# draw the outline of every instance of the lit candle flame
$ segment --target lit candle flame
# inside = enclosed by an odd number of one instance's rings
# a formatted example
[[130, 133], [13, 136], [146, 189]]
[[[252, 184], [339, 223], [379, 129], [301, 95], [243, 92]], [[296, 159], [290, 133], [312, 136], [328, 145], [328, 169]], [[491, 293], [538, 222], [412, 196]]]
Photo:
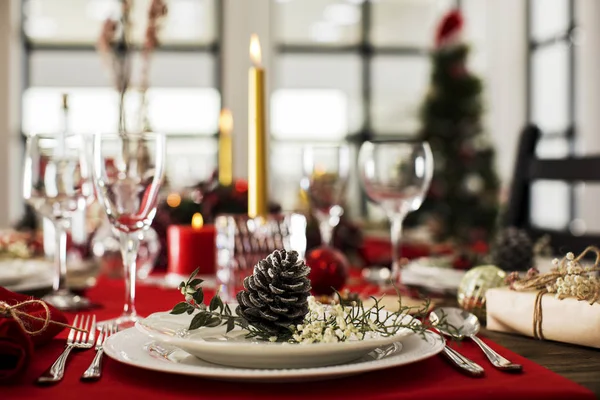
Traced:
[[194, 213], [193, 215], [191, 224], [194, 229], [200, 229], [203, 225], [204, 222], [203, 219], [202, 215], [199, 213]]
[[259, 68], [262, 67], [262, 64], [261, 49], [259, 40], [258, 35], [254, 34], [251, 35], [250, 46], [250, 58], [255, 68]]
[[228, 109], [223, 109], [220, 114], [219, 121], [219, 128], [222, 135], [227, 135], [227, 136], [231, 134], [233, 127], [233, 119], [231, 111]]

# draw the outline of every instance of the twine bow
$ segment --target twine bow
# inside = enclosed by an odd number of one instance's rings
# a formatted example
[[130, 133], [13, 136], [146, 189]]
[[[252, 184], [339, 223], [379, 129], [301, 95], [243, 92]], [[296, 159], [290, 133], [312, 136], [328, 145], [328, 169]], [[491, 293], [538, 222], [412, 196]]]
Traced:
[[[45, 331], [51, 323], [52, 324], [73, 329], [80, 332], [87, 332], [86, 330], [75, 327], [71, 325], [51, 320], [50, 315], [51, 315], [50, 310], [47, 304], [40, 300], [29, 300], [13, 305], [0, 301], [0, 316], [4, 316], [13, 318], [21, 328], [25, 332], [30, 335], [37, 335]], [[20, 310], [18, 309], [30, 304], [39, 304], [45, 309], [45, 317], [43, 318], [34, 316]], [[29, 329], [23, 318], [27, 318], [38, 321], [42, 321], [43, 325], [40, 329], [34, 330]]]
[[[511, 289], [518, 291], [537, 290], [534, 306], [533, 325], [533, 335], [535, 339], [544, 340], [542, 328], [543, 319], [542, 304], [542, 298], [547, 293], [555, 293], [560, 300], [569, 296], [575, 297], [580, 301], [587, 300], [591, 304], [595, 303], [600, 297], [600, 285], [598, 284], [587, 292], [572, 294], [567, 294], [557, 290], [559, 279], [563, 279], [569, 275], [589, 278], [589, 274], [600, 271], [600, 249], [595, 246], [589, 246], [579, 256], [574, 257], [572, 253], [568, 253], [562, 260], [554, 260], [555, 267], [550, 272], [543, 274], [534, 269], [529, 270], [526, 277], [522, 279], [518, 274], [514, 272], [509, 275], [507, 279], [510, 284]], [[590, 252], [596, 253], [596, 257], [593, 267], [582, 268], [579, 262]]]

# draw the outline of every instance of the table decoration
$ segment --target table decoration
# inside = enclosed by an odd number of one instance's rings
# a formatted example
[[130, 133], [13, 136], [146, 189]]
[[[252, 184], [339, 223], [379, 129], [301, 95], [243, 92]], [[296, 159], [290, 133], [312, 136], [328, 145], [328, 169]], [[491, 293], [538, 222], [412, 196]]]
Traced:
[[312, 292], [316, 295], [326, 295], [331, 294], [342, 289], [348, 280], [350, 266], [345, 256], [335, 248], [326, 246], [322, 246], [314, 249], [306, 256], [306, 264], [310, 266], [310, 279], [312, 287]]
[[42, 301], [23, 295], [15, 293], [0, 287], [0, 383], [15, 378], [23, 373], [30, 363], [34, 353], [34, 347], [41, 346], [47, 343], [65, 328], [69, 327], [65, 315], [52, 306]]
[[[507, 279], [511, 287], [490, 290], [486, 293], [488, 329], [525, 335], [542, 340], [552, 340], [600, 348], [600, 301], [600, 281], [595, 274], [600, 270], [600, 249], [591, 245], [577, 257], [572, 253], [568, 253], [562, 260], [554, 259], [554, 267], [549, 273], [541, 274], [535, 269], [530, 269], [524, 277], [515, 272], [510, 274]], [[593, 265], [584, 265], [584, 257], [589, 253], [593, 253], [596, 257]]]
[[168, 227], [167, 232], [168, 254], [168, 273], [183, 276], [187, 276], [196, 269], [203, 275], [211, 275], [215, 273], [216, 257], [216, 231], [214, 225], [204, 225], [202, 214], [197, 213], [192, 216], [191, 225], [172, 225]]
[[490, 265], [486, 265], [473, 268], [466, 273], [460, 282], [457, 296], [458, 304], [465, 310], [473, 313], [478, 318], [485, 322], [486, 320], [486, 294], [488, 290], [505, 285], [506, 272], [496, 266]]
[[220, 114], [219, 123], [219, 143], [218, 158], [219, 156], [218, 167], [219, 183], [223, 186], [228, 186], [232, 184], [233, 180], [233, 157], [232, 142], [233, 118], [230, 109], [223, 109]]
[[491, 256], [491, 263], [506, 271], [526, 271], [534, 266], [534, 243], [525, 230], [520, 229], [513, 227], [509, 227], [503, 229], [497, 234], [492, 247]]

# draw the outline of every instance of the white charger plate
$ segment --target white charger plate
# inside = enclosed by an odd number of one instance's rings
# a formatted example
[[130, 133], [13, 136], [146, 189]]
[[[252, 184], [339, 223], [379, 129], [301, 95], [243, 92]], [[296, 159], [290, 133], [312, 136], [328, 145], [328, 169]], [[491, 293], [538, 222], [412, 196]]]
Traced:
[[341, 365], [311, 368], [283, 369], [241, 368], [233, 368], [207, 362], [176, 348], [170, 348], [162, 344], [158, 344], [151, 338], [134, 328], [120, 332], [108, 338], [104, 346], [105, 353], [111, 358], [119, 362], [144, 369], [168, 373], [230, 381], [248, 381], [283, 382], [325, 380], [410, 364], [429, 358], [441, 352], [445, 345], [444, 339], [432, 332], [426, 332], [425, 337], [418, 335], [409, 336], [400, 344], [393, 343], [376, 349], [358, 359]]
[[[226, 327], [205, 328], [189, 331], [187, 329], [193, 316], [185, 314], [175, 315], [160, 311], [136, 323], [136, 328], [156, 341], [179, 348], [201, 359], [217, 364], [245, 368], [300, 368], [325, 366], [345, 363], [358, 358], [378, 347], [388, 345], [395, 342], [401, 342], [415, 333], [409, 329], [403, 327], [395, 335], [371, 337], [360, 340], [350, 340], [345, 342], [329, 343], [298, 344], [275, 342], [269, 342], [246, 338], [247, 331], [236, 326], [231, 332], [226, 333]], [[406, 324], [414, 318], [406, 315]]]

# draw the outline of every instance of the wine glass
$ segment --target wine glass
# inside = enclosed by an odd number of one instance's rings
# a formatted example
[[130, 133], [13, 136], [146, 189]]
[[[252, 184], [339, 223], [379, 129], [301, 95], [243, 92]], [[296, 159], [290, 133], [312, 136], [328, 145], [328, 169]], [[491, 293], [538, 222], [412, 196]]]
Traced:
[[391, 222], [392, 264], [392, 282], [399, 280], [400, 265], [399, 261], [400, 257], [399, 250], [403, 221], [407, 214], [420, 208], [429, 187], [433, 173], [433, 156], [428, 142], [410, 141], [389, 141], [385, 142], [364, 142], [359, 152], [360, 177], [363, 188], [370, 199], [379, 204]]
[[85, 138], [80, 135], [62, 133], [53, 135], [39, 134], [33, 134], [27, 138], [24, 168], [23, 189], [23, 196], [26, 201], [38, 214], [52, 222], [55, 229], [56, 244], [54, 249], [55, 269], [52, 288], [52, 292], [43, 297], [43, 300], [62, 310], [79, 310], [89, 307], [89, 300], [83, 297], [70, 292], [66, 284], [67, 267], [66, 262], [67, 232], [71, 226], [71, 218], [74, 212], [83, 208], [88, 200], [93, 200], [93, 192], [90, 180]]
[[303, 177], [301, 181], [301, 187], [308, 196], [315, 216], [319, 224], [322, 244], [328, 246], [333, 247], [333, 230], [339, 223], [344, 211], [341, 205], [346, 188], [349, 172], [349, 151], [347, 146], [341, 145], [318, 145], [304, 148], [303, 153]]
[[135, 308], [136, 260], [143, 231], [149, 228], [156, 213], [158, 194], [165, 174], [165, 157], [166, 139], [164, 134], [146, 132], [138, 134], [97, 134], [94, 139], [93, 148], [93, 178], [98, 200], [103, 207], [114, 232], [119, 238], [125, 275], [126, 300], [122, 315], [114, 320], [102, 322], [113, 322], [123, 329], [133, 326], [138, 318]]

